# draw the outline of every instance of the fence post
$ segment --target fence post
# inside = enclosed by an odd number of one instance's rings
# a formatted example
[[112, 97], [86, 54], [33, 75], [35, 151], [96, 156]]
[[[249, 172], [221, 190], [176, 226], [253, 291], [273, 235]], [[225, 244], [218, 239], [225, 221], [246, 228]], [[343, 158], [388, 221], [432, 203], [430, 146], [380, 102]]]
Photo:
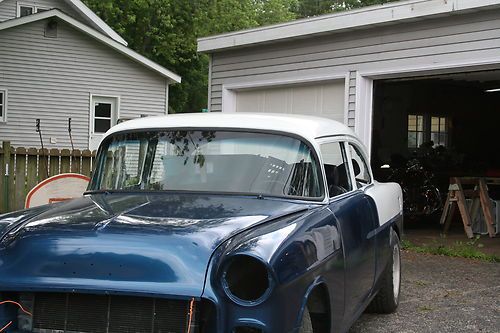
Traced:
[[1, 176], [5, 177], [4, 178], [4, 187], [3, 191], [4, 205], [5, 212], [9, 212], [9, 170], [10, 166], [9, 166], [11, 150], [10, 143], [11, 142], [5, 141], [3, 143], [3, 164], [5, 168], [5, 174]]

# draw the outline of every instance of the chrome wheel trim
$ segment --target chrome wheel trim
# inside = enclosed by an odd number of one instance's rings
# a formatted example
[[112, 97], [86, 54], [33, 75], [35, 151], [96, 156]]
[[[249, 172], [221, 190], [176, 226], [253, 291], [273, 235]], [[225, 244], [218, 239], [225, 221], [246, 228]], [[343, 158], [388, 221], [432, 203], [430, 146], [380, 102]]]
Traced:
[[393, 259], [392, 269], [393, 275], [392, 273], [393, 285], [393, 290], [394, 300], [396, 304], [398, 303], [400, 288], [401, 270], [400, 255], [400, 251], [399, 246], [397, 243], [393, 248], [393, 255], [392, 253]]

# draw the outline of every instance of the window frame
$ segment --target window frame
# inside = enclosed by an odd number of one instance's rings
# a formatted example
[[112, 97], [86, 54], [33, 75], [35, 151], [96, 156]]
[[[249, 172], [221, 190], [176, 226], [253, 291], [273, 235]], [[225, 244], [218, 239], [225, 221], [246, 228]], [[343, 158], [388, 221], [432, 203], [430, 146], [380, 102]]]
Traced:
[[368, 157], [365, 151], [359, 143], [352, 140], [346, 141], [347, 147], [353, 146], [357, 150], [361, 157], [366, 168], [367, 168], [369, 177], [370, 177], [370, 181], [366, 184], [362, 183], [362, 186], [358, 187], [358, 181], [356, 180], [356, 176], [354, 172], [354, 167], [352, 162], [353, 158], [351, 154], [351, 149], [346, 149], [349, 156], [349, 161], [351, 176], [354, 182], [356, 189], [362, 189], [372, 185], [374, 182], [373, 172], [370, 165]]
[[[244, 132], [268, 134], [279, 135], [285, 136], [296, 139], [305, 144], [310, 150], [313, 157], [318, 164], [320, 193], [321, 197], [310, 197], [294, 196], [284, 197], [278, 196], [276, 197], [288, 200], [297, 200], [300, 202], [311, 202], [324, 204], [328, 204], [328, 192], [326, 186], [324, 168], [322, 164], [322, 155], [315, 142], [293, 133], [276, 130], [252, 129], [247, 129], [228, 127], [207, 128], [199, 127], [173, 127], [169, 128], [155, 127], [144, 129], [132, 129], [115, 132], [103, 138], [96, 155], [95, 167], [87, 190], [84, 194], [102, 193], [103, 190], [96, 190], [91, 188], [100, 182], [102, 175], [96, 171], [103, 167], [104, 159], [101, 157], [102, 151], [106, 145], [106, 141], [111, 140], [114, 136], [129, 133], [139, 133], [145, 130], [150, 131], [193, 131], [214, 130], [228, 132]], [[199, 191], [163, 190], [160, 192], [169, 193], [215, 193], [212, 191]], [[222, 192], [228, 195], [249, 195], [245, 192]], [[104, 97], [100, 95], [97, 97]]]
[[[414, 151], [420, 148], [417, 141], [417, 147], [409, 146], [408, 134], [410, 133], [409, 128], [409, 117], [411, 116], [422, 117], [422, 131], [418, 131], [418, 124], [417, 127], [417, 131], [410, 131], [417, 133], [422, 133], [422, 143], [428, 142], [432, 140], [432, 118], [444, 119], [445, 123], [445, 128], [444, 132], [438, 131], [437, 133], [445, 133], [445, 140], [444, 147], [450, 147], [450, 127], [451, 117], [449, 116], [438, 115], [430, 113], [408, 113], [406, 118], [407, 136], [407, 142], [406, 146], [409, 151]], [[435, 141], [433, 147], [437, 147], [438, 145]]]
[[89, 121], [90, 119], [89, 134], [89, 138], [92, 134], [95, 135], [104, 135], [106, 132], [95, 132], [95, 119], [109, 119], [104, 117], [95, 117], [95, 109], [94, 105], [97, 100], [101, 99], [105, 99], [114, 100], [114, 109], [112, 106], [111, 111], [110, 124], [110, 128], [118, 124], [120, 117], [120, 96], [107, 95], [101, 94], [90, 94], [89, 112], [90, 114]]
[[17, 2], [17, 4], [16, 17], [18, 18], [22, 17], [21, 14], [21, 7], [27, 7], [32, 8], [33, 13], [29, 15], [37, 14], [39, 9], [47, 11], [51, 9], [48, 7], [43, 6], [39, 6], [33, 3], [21, 2]]
[[[434, 143], [434, 147], [440, 146], [441, 145], [445, 147], [449, 147], [449, 117], [445, 116], [433, 115], [429, 115], [430, 123], [429, 133], [429, 137]], [[433, 134], [437, 134], [439, 136], [444, 135], [444, 140], [443, 144], [440, 144], [440, 140], [439, 138], [437, 143], [432, 138]], [[437, 118], [438, 122], [437, 127], [438, 125], [438, 129], [437, 132], [433, 130], [432, 126], [433, 126], [432, 122], [434, 118]], [[445, 130], [441, 131], [441, 125], [443, 120], [444, 122], [444, 129]]]
[[[407, 114], [406, 121], [407, 119], [407, 148], [411, 150], [418, 149], [419, 147], [418, 138], [418, 134], [421, 133], [422, 137], [422, 143], [426, 142], [426, 132], [427, 128], [426, 123], [426, 115], [424, 114]], [[416, 128], [414, 131], [410, 131], [409, 126], [409, 117], [412, 116], [416, 117]], [[416, 146], [410, 146], [408, 137], [410, 133], [410, 132], [415, 133], [416, 137]], [[419, 128], [419, 119], [421, 116], [421, 122], [422, 128], [421, 132], [418, 128]]]
[[[345, 136], [332, 136], [330, 137], [324, 137], [317, 139], [318, 147], [318, 155], [320, 155], [320, 161], [323, 174], [323, 180], [324, 186], [325, 196], [327, 196], [329, 202], [331, 202], [349, 195], [358, 189], [353, 181], [353, 174], [352, 163], [349, 162], [350, 158], [350, 154], [347, 148], [347, 143], [350, 142], [349, 138]], [[339, 195], [334, 196], [330, 196], [328, 188], [328, 183], [326, 175], [326, 171], [324, 166], [324, 162], [323, 155], [321, 150], [321, 146], [325, 144], [329, 144], [331, 143], [339, 143], [340, 145], [343, 157], [346, 161], [348, 168], [348, 176], [351, 187], [351, 189], [346, 192]]]
[[5, 123], [7, 122], [8, 102], [8, 90], [0, 87], [0, 93], [2, 94], [2, 98], [0, 98], [0, 105], [2, 105], [2, 113], [0, 116], [0, 123]]

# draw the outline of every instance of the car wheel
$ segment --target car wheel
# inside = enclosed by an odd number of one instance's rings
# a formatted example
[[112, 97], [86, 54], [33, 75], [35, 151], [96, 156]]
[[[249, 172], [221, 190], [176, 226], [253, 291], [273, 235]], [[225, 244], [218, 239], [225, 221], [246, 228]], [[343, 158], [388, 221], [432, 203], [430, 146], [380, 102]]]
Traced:
[[397, 309], [399, 302], [401, 279], [401, 269], [400, 246], [400, 241], [398, 236], [395, 231], [391, 228], [391, 253], [392, 253], [390, 261], [382, 277], [381, 287], [377, 294], [370, 304], [367, 309], [368, 312], [379, 313], [386, 313], [384, 314], [392, 313]]
[[304, 310], [303, 318], [302, 319], [302, 324], [299, 333], [313, 333], [313, 328], [310, 313], [307, 307]]

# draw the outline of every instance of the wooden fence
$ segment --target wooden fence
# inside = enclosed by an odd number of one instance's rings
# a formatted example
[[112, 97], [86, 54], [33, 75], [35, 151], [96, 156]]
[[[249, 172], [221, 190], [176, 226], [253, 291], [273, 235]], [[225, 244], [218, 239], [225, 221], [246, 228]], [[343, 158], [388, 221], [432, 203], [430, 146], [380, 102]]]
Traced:
[[9, 142], [4, 141], [0, 149], [0, 213], [3, 213], [24, 208], [25, 199], [28, 192], [37, 184], [47, 178], [58, 174], [71, 172], [90, 176], [94, 165], [95, 151], [86, 150], [80, 151], [81, 150], [57, 149], [44, 149], [17, 147], [18, 148], [11, 147]]

